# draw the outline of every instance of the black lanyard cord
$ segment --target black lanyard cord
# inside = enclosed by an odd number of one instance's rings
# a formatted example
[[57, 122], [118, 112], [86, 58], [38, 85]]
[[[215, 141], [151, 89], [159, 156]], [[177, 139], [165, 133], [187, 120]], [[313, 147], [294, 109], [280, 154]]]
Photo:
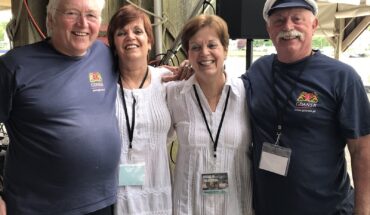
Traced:
[[[129, 149], [132, 149], [132, 145], [134, 129], [135, 125], [135, 110], [136, 100], [132, 94], [133, 101], [132, 108], [132, 120], [131, 125], [133, 126], [130, 126], [128, 114], [127, 106], [124, 94], [124, 92], [122, 82], [120, 77], [119, 79], [119, 83], [121, 91], [122, 96], [122, 100], [125, 116], [126, 120], [126, 124], [128, 132], [129, 142]], [[147, 69], [145, 75], [139, 87], [140, 90], [143, 86], [147, 78], [149, 70]]]
[[278, 95], [275, 74], [277, 74], [277, 72], [275, 68], [275, 64], [277, 60], [275, 56], [272, 66], [273, 74], [273, 87], [275, 104], [277, 109], [277, 125], [276, 132], [277, 138], [275, 144], [278, 144], [282, 131], [283, 127], [283, 122], [284, 114], [286, 113], [288, 104], [289, 104], [290, 97], [292, 97], [293, 93], [297, 88], [298, 83], [298, 80], [307, 66], [309, 59], [306, 59], [301, 69], [296, 77], [296, 79], [297, 79], [292, 87], [286, 97], [285, 103], [284, 103], [282, 108], [280, 108], [280, 107], [277, 100]]
[[216, 153], [217, 149], [218, 141], [221, 129], [226, 111], [230, 94], [230, 85], [229, 87], [226, 100], [220, 123], [218, 127], [217, 133], [216, 136], [216, 140], [214, 140], [210, 129], [207, 121], [206, 116], [203, 109], [200, 101], [199, 96], [197, 92], [195, 84], [193, 84], [193, 87], [197, 101], [199, 105], [203, 118], [207, 128], [209, 134], [212, 141], [214, 145], [213, 147], [214, 153], [214, 157], [216, 157]]

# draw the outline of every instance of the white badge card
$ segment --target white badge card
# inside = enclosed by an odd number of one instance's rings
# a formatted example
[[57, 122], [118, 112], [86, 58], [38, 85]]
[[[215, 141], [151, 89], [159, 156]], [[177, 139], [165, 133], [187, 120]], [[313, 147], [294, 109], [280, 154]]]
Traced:
[[209, 194], [226, 193], [228, 186], [228, 174], [226, 173], [206, 173], [201, 175], [201, 179], [202, 191], [204, 194]]
[[119, 186], [140, 186], [144, 185], [145, 177], [145, 163], [143, 162], [141, 163], [126, 164], [122, 164], [120, 165], [119, 174]]
[[289, 162], [290, 162], [291, 150], [290, 148], [286, 148], [281, 146], [265, 142], [264, 141], [262, 148], [261, 156], [260, 161], [259, 168], [264, 170], [278, 174], [284, 176], [286, 176], [288, 172]]

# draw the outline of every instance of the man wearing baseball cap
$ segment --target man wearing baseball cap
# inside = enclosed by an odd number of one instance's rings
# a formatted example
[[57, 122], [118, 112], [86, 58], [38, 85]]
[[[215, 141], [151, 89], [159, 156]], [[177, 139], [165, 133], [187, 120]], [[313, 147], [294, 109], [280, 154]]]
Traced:
[[[320, 51], [312, 49], [312, 38], [318, 26], [318, 8], [314, 0], [267, 0], [263, 12], [268, 33], [278, 53], [259, 58], [242, 77], [247, 91], [249, 110], [251, 114], [253, 136], [254, 203], [256, 215], [346, 215], [353, 214], [370, 215], [370, 105], [361, 79], [352, 67], [339, 61], [323, 55]], [[347, 171], [345, 153], [346, 145], [350, 151], [354, 186], [353, 190]]]

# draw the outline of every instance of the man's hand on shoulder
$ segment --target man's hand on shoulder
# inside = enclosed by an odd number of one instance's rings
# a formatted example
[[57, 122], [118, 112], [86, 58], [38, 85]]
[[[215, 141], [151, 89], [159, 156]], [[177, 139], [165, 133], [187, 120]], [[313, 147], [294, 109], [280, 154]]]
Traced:
[[184, 60], [180, 65], [179, 67], [164, 65], [162, 66], [170, 70], [173, 73], [170, 75], [166, 75], [162, 76], [162, 81], [165, 82], [182, 80], [186, 80], [189, 79], [194, 72], [188, 60]]

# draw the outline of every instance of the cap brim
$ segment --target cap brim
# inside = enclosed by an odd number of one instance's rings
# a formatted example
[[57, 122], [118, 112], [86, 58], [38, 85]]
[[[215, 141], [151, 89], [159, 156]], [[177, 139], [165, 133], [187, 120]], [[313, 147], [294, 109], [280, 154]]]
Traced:
[[306, 4], [297, 2], [286, 2], [288, 3], [283, 3], [276, 6], [270, 9], [267, 14], [270, 16], [275, 10], [289, 8], [294, 8], [298, 7], [300, 8], [304, 8], [313, 12], [314, 9]]

